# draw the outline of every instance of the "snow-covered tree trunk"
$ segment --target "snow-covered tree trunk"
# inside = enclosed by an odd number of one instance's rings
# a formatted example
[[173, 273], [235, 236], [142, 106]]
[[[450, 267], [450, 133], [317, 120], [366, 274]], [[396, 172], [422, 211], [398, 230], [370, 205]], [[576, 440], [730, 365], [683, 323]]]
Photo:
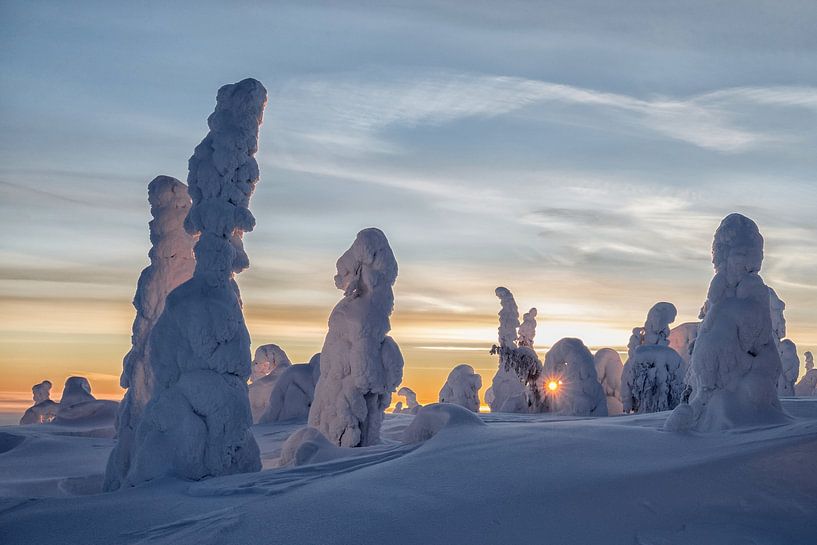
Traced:
[[338, 260], [335, 284], [345, 295], [330, 314], [328, 331], [320, 356], [321, 370], [309, 416], [309, 425], [318, 429], [334, 444], [346, 447], [354, 447], [371, 445], [379, 442], [384, 411], [390, 404], [392, 394], [402, 380], [403, 358], [397, 343], [388, 335], [394, 302], [393, 287], [398, 271], [397, 263], [385, 235], [378, 229], [370, 228], [359, 232], [353, 244]]
[[193, 253], [194, 237], [185, 231], [184, 222], [191, 205], [186, 185], [174, 178], [167, 176], [158, 176], [148, 184], [148, 198], [152, 219], [149, 223], [150, 238], [152, 246], [149, 252], [150, 265], [143, 270], [139, 278], [133, 304], [137, 312], [132, 329], [132, 347], [123, 360], [123, 371], [120, 378], [120, 386], [127, 389], [117, 416], [117, 442], [109, 458], [104, 486], [107, 491], [118, 488], [130, 468], [134, 438], [145, 407], [152, 396], [154, 382], [149, 362], [148, 343], [149, 336], [156, 322], [164, 309], [167, 294], [192, 277], [195, 264]]
[[238, 287], [233, 276], [250, 265], [242, 243], [243, 233], [254, 229], [255, 220], [247, 207], [259, 177], [258, 166], [254, 158], [258, 145], [258, 133], [267, 96], [264, 86], [252, 78], [219, 88], [215, 110], [208, 119], [209, 133], [196, 148], [189, 162], [188, 190], [193, 203], [185, 221], [186, 232], [199, 236], [194, 249], [196, 264], [193, 277], [173, 290], [166, 298], [165, 308], [149, 338], [149, 356], [155, 382], [153, 395], [145, 410], [137, 431], [131, 467], [125, 479], [129, 485], [165, 476], [195, 479], [241, 472], [258, 471], [261, 466], [259, 449], [249, 428], [252, 423], [247, 384], [251, 371], [250, 338], [244, 321]]

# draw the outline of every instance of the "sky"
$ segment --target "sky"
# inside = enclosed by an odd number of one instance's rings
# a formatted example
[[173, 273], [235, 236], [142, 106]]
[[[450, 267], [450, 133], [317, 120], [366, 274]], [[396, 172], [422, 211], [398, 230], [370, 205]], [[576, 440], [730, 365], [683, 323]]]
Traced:
[[817, 32], [817, 3], [793, 1], [700, 2], [604, 1], [229, 2], [0, 2], [0, 407], [29, 398], [31, 385], [48, 378], [57, 396], [67, 375], [84, 374], [101, 397], [119, 397], [118, 380], [134, 314], [131, 301], [140, 270], [149, 262], [147, 183], [159, 173], [186, 180], [188, 157], [205, 134], [218, 87], [250, 76], [260, 80], [270, 92], [257, 157], [262, 175], [251, 205], [258, 227], [244, 238], [252, 266], [238, 278], [253, 345], [279, 343], [294, 361], [305, 361], [321, 348], [329, 313], [342, 294], [333, 286], [334, 264], [360, 229], [376, 225], [387, 234], [399, 264], [392, 332], [405, 356], [404, 382], [426, 403], [435, 400], [449, 370], [459, 363], [472, 363], [488, 387], [497, 363], [487, 352], [496, 340], [497, 286], [509, 287], [522, 310], [538, 307], [537, 349], [541, 352], [563, 336], [581, 337], [590, 348], [622, 347], [655, 301], [672, 301], [679, 310], [677, 323], [695, 320], [713, 272], [710, 257], [712, 235], [723, 216], [738, 211], [756, 220], [767, 243], [762, 275], [787, 303], [788, 334], [802, 351], [817, 348]]

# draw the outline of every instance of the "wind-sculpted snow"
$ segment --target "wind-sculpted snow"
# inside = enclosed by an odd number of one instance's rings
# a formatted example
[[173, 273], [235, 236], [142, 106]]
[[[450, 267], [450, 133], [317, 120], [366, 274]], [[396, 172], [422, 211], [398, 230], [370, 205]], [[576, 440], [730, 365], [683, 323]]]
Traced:
[[118, 488], [130, 468], [132, 451], [136, 433], [143, 412], [153, 393], [154, 382], [149, 361], [148, 342], [149, 336], [157, 320], [164, 310], [167, 294], [192, 277], [195, 264], [193, 253], [194, 237], [185, 231], [184, 222], [192, 203], [185, 185], [177, 179], [167, 176], [158, 176], [148, 184], [148, 198], [152, 219], [149, 223], [150, 239], [152, 246], [149, 252], [150, 265], [143, 270], [139, 278], [133, 302], [136, 314], [132, 329], [132, 348], [124, 358], [120, 386], [127, 389], [117, 416], [117, 443], [109, 459], [105, 488], [109, 490]]
[[684, 390], [684, 363], [678, 352], [669, 346], [671, 334], [669, 324], [674, 321], [677, 314], [675, 306], [666, 302], [659, 302], [650, 309], [644, 327], [634, 329], [628, 345], [628, 358], [622, 370], [621, 379], [620, 396], [624, 412], [646, 413], [673, 409], [681, 402]]
[[439, 393], [439, 402], [458, 405], [474, 412], [479, 412], [480, 404], [479, 395], [479, 391], [482, 386], [482, 380], [480, 375], [475, 373], [474, 369], [470, 365], [464, 364], [460, 364], [452, 369], [448, 376], [447, 380]]
[[394, 302], [393, 287], [398, 271], [397, 263], [385, 235], [378, 229], [370, 228], [359, 232], [353, 244], [338, 260], [335, 284], [345, 295], [330, 314], [328, 331], [321, 353], [321, 371], [309, 417], [309, 425], [318, 429], [335, 445], [353, 447], [376, 444], [380, 439], [380, 429], [385, 409], [390, 405], [391, 395], [402, 380], [403, 360], [398, 344], [388, 335]]
[[687, 322], [679, 325], [671, 329], [669, 337], [669, 346], [673, 349], [681, 356], [683, 363], [682, 375], [685, 377], [688, 370], [694, 344], [700, 326], [700, 322]]
[[756, 424], [782, 423], [786, 420], [777, 395], [776, 382], [781, 372], [781, 364], [773, 330], [770, 309], [770, 293], [759, 274], [763, 258], [763, 239], [756, 224], [750, 219], [739, 214], [731, 214], [722, 221], [715, 234], [712, 250], [712, 259], [715, 271], [704, 307], [706, 311], [694, 347], [688, 379], [693, 390], [688, 407], [680, 404], [666, 426], [672, 430], [694, 429], [700, 431], [713, 431]]
[[800, 396], [813, 396], [817, 395], [817, 369], [814, 369], [814, 365], [813, 354], [809, 351], [804, 353], [805, 363], [805, 374], [795, 386], [795, 395]]
[[484, 422], [473, 412], [461, 406], [447, 403], [436, 403], [422, 407], [410, 424], [404, 431], [402, 440], [406, 443], [415, 443], [428, 440], [445, 428], [466, 426], [471, 427], [485, 426]]
[[196, 263], [193, 277], [176, 288], [167, 296], [164, 311], [151, 332], [149, 343], [150, 364], [155, 383], [153, 395], [144, 412], [136, 434], [130, 469], [122, 482], [134, 484], [166, 476], [196, 479], [241, 472], [258, 471], [261, 467], [259, 449], [250, 431], [252, 420], [246, 383], [251, 373], [250, 340], [243, 316], [238, 288], [234, 275], [249, 266], [242, 242], [243, 234], [254, 229], [254, 219], [247, 206], [260, 174], [254, 156], [258, 146], [258, 132], [266, 102], [266, 90], [257, 80], [246, 80], [219, 88], [215, 110], [208, 119], [209, 133], [196, 148], [189, 162], [188, 190], [193, 202], [184, 224], [187, 232], [198, 238], [194, 248]]
[[397, 395], [404, 397], [407, 406], [403, 409], [401, 404], [401, 410], [394, 412], [399, 412], [412, 414], [416, 414], [418, 410], [423, 406], [418, 403], [416, 393], [410, 388], [404, 386], [397, 391]]
[[274, 384], [270, 393], [266, 411], [258, 419], [258, 423], [265, 423], [294, 420], [307, 420], [314, 398], [315, 387], [320, 376], [320, 354], [315, 354], [307, 364], [298, 364], [285, 367]]
[[606, 397], [608, 410], [608, 415], [613, 415], [620, 414], [624, 411], [620, 399], [621, 378], [623, 367], [621, 358], [617, 351], [610, 348], [602, 348], [595, 353], [594, 358], [594, 363], [598, 379], [604, 391]]
[[779, 345], [779, 352], [781, 359], [781, 365], [782, 371], [777, 381], [777, 390], [779, 396], [796, 396], [795, 385], [799, 373], [800, 363], [795, 343], [789, 339], [783, 339]]
[[268, 344], [257, 347], [252, 365], [251, 383], [249, 387], [249, 393], [253, 422], [258, 422], [268, 409], [272, 391], [275, 385], [286, 369], [292, 365], [285, 352], [278, 345]]
[[20, 425], [35, 424], [39, 424], [51, 422], [55, 417], [59, 405], [50, 399], [50, 392], [52, 385], [51, 381], [46, 380], [33, 386], [32, 390], [34, 405], [26, 410], [20, 421]]
[[[553, 345], [546, 355], [540, 387], [545, 391], [546, 403], [552, 413], [570, 416], [608, 416], [606, 396], [597, 376], [593, 355], [579, 338], [563, 338]], [[555, 384], [555, 389], [548, 388], [551, 383]]]
[[305, 427], [294, 432], [283, 444], [279, 461], [279, 466], [283, 467], [319, 463], [342, 457], [342, 448], [331, 443], [318, 429], [311, 427]]

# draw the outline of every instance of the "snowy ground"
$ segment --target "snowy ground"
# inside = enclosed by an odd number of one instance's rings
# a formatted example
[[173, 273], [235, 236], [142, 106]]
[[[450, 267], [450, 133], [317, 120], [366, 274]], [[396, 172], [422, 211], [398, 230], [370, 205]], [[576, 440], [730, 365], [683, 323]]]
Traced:
[[104, 429], [0, 426], [0, 544], [60, 543], [289, 544], [405, 543], [409, 544], [552, 543], [649, 544], [816, 543], [817, 536], [817, 398], [784, 400], [784, 405], [795, 418], [784, 426], [719, 434], [673, 434], [659, 430], [668, 413], [631, 417], [554, 419], [544, 416], [482, 414], [487, 426], [448, 427], [426, 442], [408, 446], [397, 441], [413, 415], [389, 415], [384, 425], [385, 445], [355, 450], [355, 457], [288, 469], [274, 469], [282, 442], [300, 424], [255, 426], [254, 431], [262, 450], [264, 471], [197, 482], [163, 481], [110, 494], [99, 494], [106, 458], [113, 444]]

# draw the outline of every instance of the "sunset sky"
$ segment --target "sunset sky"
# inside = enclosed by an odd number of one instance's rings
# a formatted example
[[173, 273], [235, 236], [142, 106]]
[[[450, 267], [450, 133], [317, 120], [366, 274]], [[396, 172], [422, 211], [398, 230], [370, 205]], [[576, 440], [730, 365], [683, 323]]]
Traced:
[[279, 343], [294, 361], [305, 361], [321, 348], [329, 313], [342, 294], [333, 286], [334, 264], [362, 227], [377, 226], [387, 234], [400, 266], [392, 334], [405, 356], [404, 383], [418, 392], [421, 403], [433, 401], [453, 365], [472, 363], [488, 387], [497, 363], [487, 352], [496, 340], [497, 285], [509, 287], [522, 310], [538, 307], [537, 348], [542, 351], [563, 336], [581, 337], [589, 347], [622, 347], [653, 303], [666, 299], [679, 307], [678, 323], [695, 319], [712, 276], [711, 237], [722, 217], [736, 210], [756, 220], [767, 242], [763, 276], [787, 304], [789, 334], [802, 352], [817, 346], [817, 2], [688, 2], [683, 12], [653, 1], [462, 2], [437, 0], [400, 7], [393, 3], [233, 2], [229, 7], [206, 3], [0, 2], [0, 251], [0, 406], [30, 396], [30, 385], [49, 378], [57, 395], [66, 376], [84, 374], [99, 395], [115, 396], [134, 312], [130, 302], [149, 250], [147, 183], [159, 173], [186, 180], [188, 159], [205, 132], [219, 86], [251, 76], [263, 82], [270, 93], [257, 157], [262, 175], [251, 205], [258, 226], [244, 238], [252, 266], [238, 278], [253, 344]]

